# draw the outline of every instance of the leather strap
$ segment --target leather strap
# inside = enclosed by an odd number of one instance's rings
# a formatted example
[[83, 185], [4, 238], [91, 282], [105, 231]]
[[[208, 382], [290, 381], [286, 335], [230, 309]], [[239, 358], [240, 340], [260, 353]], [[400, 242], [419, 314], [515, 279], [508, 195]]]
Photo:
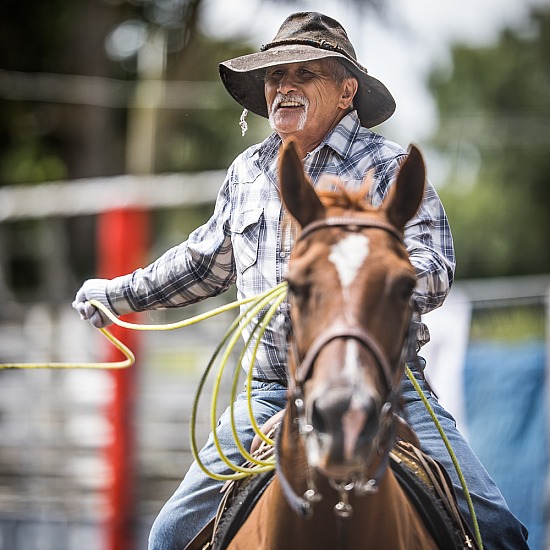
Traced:
[[404, 234], [390, 223], [371, 217], [329, 217], [314, 221], [304, 227], [297, 240], [301, 240], [307, 237], [316, 230], [337, 227], [345, 228], [350, 231], [356, 231], [362, 228], [375, 228], [385, 230], [397, 238], [402, 243]]

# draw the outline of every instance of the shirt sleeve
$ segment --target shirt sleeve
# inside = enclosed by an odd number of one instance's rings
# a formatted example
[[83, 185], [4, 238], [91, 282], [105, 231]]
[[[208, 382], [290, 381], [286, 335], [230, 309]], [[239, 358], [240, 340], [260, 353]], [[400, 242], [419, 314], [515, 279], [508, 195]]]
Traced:
[[113, 310], [119, 315], [135, 311], [176, 307], [192, 304], [225, 291], [235, 281], [235, 266], [230, 229], [231, 184], [229, 174], [217, 196], [214, 213], [208, 222], [191, 233], [188, 240], [172, 248], [147, 267], [138, 269], [132, 273], [111, 280], [107, 285], [106, 293]]
[[[452, 235], [446, 214], [438, 195], [432, 184], [426, 179], [424, 198], [417, 213], [407, 224], [405, 228], [405, 242], [411, 262], [416, 271], [417, 281], [414, 298], [419, 308], [419, 312], [424, 314], [442, 305], [453, 283], [455, 266], [455, 259]], [[381, 203], [389, 188], [396, 178], [400, 165], [405, 158], [404, 154], [387, 165], [376, 189], [374, 199], [377, 203]]]

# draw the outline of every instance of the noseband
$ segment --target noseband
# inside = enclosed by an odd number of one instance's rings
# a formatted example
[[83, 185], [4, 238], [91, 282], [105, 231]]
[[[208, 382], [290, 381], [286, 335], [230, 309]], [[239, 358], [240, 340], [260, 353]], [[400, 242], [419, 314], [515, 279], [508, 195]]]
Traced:
[[[372, 478], [367, 480], [329, 480], [330, 484], [339, 492], [340, 500], [335, 507], [336, 514], [341, 517], [349, 517], [351, 510], [348, 500], [349, 492], [354, 489], [359, 495], [377, 492], [378, 483], [386, 468], [389, 454], [394, 440], [394, 431], [391, 419], [397, 401], [398, 391], [394, 387], [391, 365], [386, 353], [371, 334], [361, 326], [338, 323], [330, 326], [317, 336], [301, 361], [294, 338], [292, 351], [296, 362], [296, 376], [289, 380], [289, 398], [293, 400], [296, 409], [300, 436], [307, 437], [314, 429], [307, 422], [305, 415], [305, 405], [303, 395], [303, 386], [309, 375], [315, 361], [322, 349], [332, 341], [338, 339], [355, 339], [372, 354], [383, 375], [388, 394], [381, 413], [381, 423], [389, 423], [388, 439], [380, 465]], [[384, 230], [403, 243], [403, 234], [394, 226], [384, 221], [373, 218], [331, 217], [315, 221], [304, 227], [298, 239], [302, 240], [318, 230], [339, 227], [349, 231], [355, 232], [365, 228], [374, 228]], [[294, 511], [308, 518], [312, 512], [312, 505], [321, 498], [315, 488], [308, 468], [308, 489], [302, 497], [296, 495], [283, 473], [278, 460], [279, 451], [275, 453], [281, 486], [289, 504]], [[278, 442], [283, 438], [279, 437]]]

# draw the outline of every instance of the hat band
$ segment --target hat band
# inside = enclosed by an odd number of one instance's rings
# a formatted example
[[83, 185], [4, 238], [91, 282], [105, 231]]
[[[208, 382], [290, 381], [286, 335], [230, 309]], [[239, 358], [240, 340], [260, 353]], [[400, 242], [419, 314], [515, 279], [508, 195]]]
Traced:
[[309, 39], [305, 39], [295, 40], [289, 39], [269, 43], [261, 46], [260, 51], [262, 52], [275, 47], [287, 45], [305, 45], [324, 50], [336, 52], [343, 55], [352, 61], [357, 65], [357, 60], [341, 47], [325, 40], [318, 41]]

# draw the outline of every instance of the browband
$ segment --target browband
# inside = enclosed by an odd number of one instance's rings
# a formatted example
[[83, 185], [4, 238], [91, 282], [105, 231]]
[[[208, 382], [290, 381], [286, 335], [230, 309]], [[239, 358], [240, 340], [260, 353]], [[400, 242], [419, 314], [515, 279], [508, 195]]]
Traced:
[[334, 227], [344, 227], [352, 231], [361, 228], [376, 228], [384, 230], [390, 233], [394, 236], [401, 242], [403, 241], [403, 233], [390, 223], [373, 218], [332, 217], [329, 217], [312, 222], [304, 227], [299, 236], [298, 240], [305, 238], [318, 229]]

